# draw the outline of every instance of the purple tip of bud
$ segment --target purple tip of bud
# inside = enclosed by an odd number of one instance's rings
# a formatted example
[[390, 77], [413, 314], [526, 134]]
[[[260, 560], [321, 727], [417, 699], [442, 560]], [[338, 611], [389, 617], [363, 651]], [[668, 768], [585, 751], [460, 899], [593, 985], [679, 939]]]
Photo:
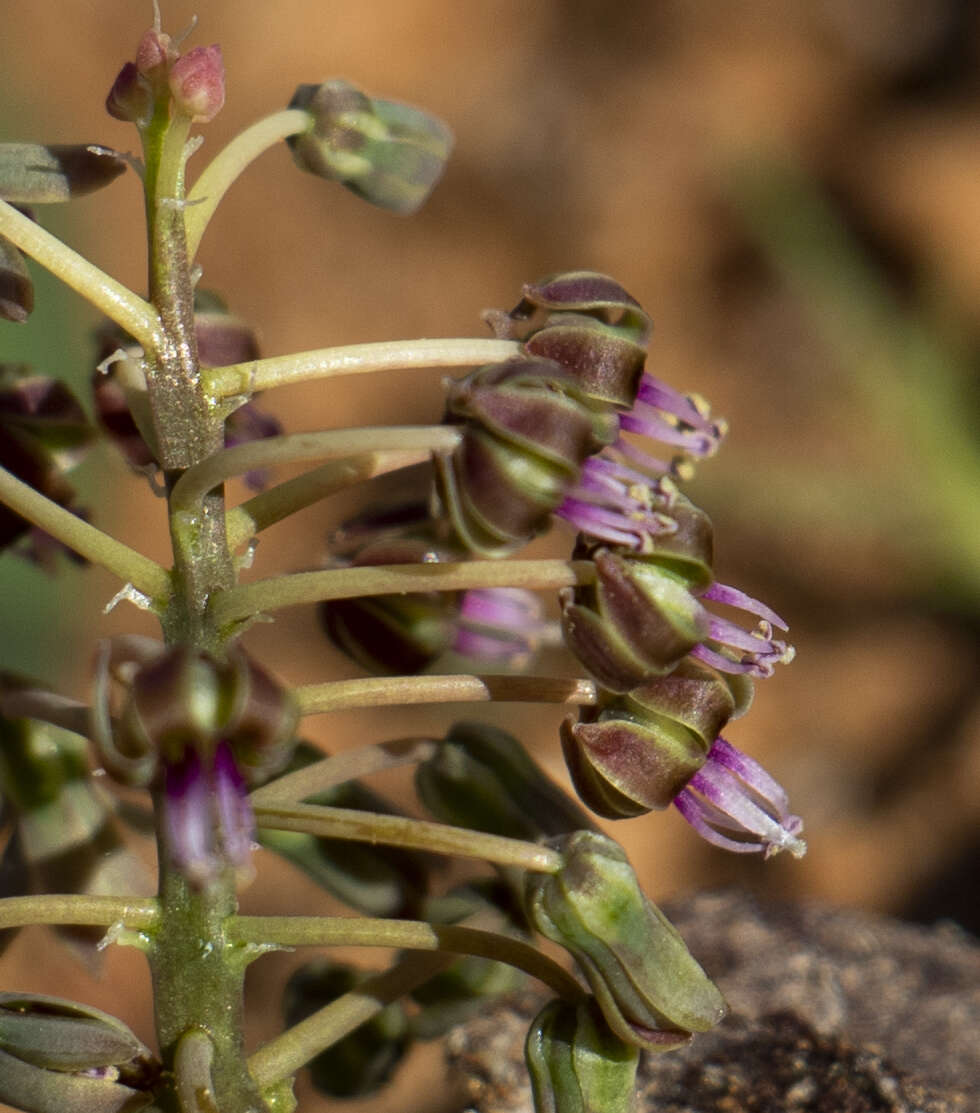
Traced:
[[747, 631], [732, 621], [712, 615], [709, 621], [709, 640], [692, 651], [692, 655], [709, 665], [724, 672], [749, 675], [762, 679], [772, 675], [777, 664], [789, 664], [795, 658], [795, 648], [788, 643], [773, 636], [773, 627], [786, 631], [788, 627], [784, 620], [764, 604], [737, 589], [715, 582], [702, 594], [701, 598], [738, 608], [761, 619], [754, 630]]
[[173, 63], [169, 77], [170, 88], [177, 108], [196, 122], [210, 122], [222, 107], [225, 99], [225, 82], [223, 62], [220, 45], [212, 44], [211, 46], [194, 48]]
[[522, 668], [536, 652], [540, 644], [545, 625], [541, 603], [535, 595], [521, 589], [497, 588], [493, 589], [474, 589], [464, 593], [457, 618], [455, 635], [452, 648], [458, 654], [475, 660], [496, 663], [511, 668]]
[[166, 840], [171, 861], [193, 883], [203, 885], [213, 878], [220, 869], [220, 860], [215, 856], [213, 846], [213, 827], [208, 785], [200, 757], [191, 749], [180, 762], [166, 766], [164, 779]]
[[212, 774], [215, 809], [222, 846], [226, 860], [238, 869], [249, 870], [255, 826], [254, 814], [248, 796], [248, 788], [236, 762], [230, 746], [227, 742], [221, 741], [216, 749]]
[[766, 858], [786, 849], [795, 857], [802, 857], [806, 851], [806, 843], [801, 837], [803, 822], [799, 817], [789, 813], [787, 795], [780, 785], [756, 762], [719, 736], [712, 746], [705, 763], [673, 802], [690, 825], [712, 844], [737, 853], [763, 852]]
[[203, 888], [228, 866], [241, 871], [248, 871], [254, 831], [254, 818], [248, 798], [248, 791], [228, 743], [220, 741], [208, 769], [194, 749], [188, 749], [180, 761], [166, 766], [164, 777], [166, 842], [171, 860], [192, 884]]

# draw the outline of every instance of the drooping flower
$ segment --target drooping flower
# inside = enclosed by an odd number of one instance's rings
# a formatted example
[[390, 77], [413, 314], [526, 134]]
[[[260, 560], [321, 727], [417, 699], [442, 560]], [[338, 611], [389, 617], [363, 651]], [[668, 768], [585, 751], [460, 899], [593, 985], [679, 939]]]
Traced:
[[687, 821], [709, 842], [724, 849], [739, 853], [762, 852], [766, 858], [785, 849], [798, 858], [805, 854], [806, 844], [802, 838], [803, 822], [800, 817], [790, 814], [787, 793], [760, 764], [719, 736], [712, 745], [704, 764], [675, 799], [674, 804]]

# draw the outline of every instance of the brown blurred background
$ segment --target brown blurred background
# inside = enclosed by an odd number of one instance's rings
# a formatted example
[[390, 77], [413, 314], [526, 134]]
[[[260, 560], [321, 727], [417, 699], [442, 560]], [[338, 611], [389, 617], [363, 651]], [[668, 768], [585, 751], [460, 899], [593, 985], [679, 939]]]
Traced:
[[[685, 0], [499, 0], [333, 3], [210, 0], [191, 42], [223, 45], [229, 97], [191, 165], [195, 172], [246, 123], [287, 103], [296, 84], [341, 75], [374, 93], [423, 105], [452, 124], [458, 144], [444, 181], [422, 213], [408, 221], [369, 208], [348, 193], [297, 172], [284, 149], [267, 153], [229, 193], [202, 245], [203, 281], [259, 330], [265, 354], [385, 338], [484, 335], [480, 309], [514, 305], [522, 283], [558, 269], [585, 267], [614, 274], [655, 318], [649, 368], [675, 386], [705, 394], [733, 428], [718, 458], [702, 467], [692, 493], [715, 519], [719, 577], [763, 598], [789, 620], [798, 660], [759, 688], [754, 709], [729, 734], [781, 779], [806, 822], [810, 851], [802, 862], [727, 856], [704, 845], [674, 813], [615, 826], [655, 899], [724, 882], [784, 897], [812, 897], [928, 921], [950, 916], [975, 931], [980, 712], [976, 687], [980, 596], [976, 371], [980, 347], [980, 13], [971, 0], [726, 0], [708, 5]], [[6, 6], [3, 16], [2, 138], [135, 146], [135, 134], [104, 115], [103, 96], [149, 20], [149, 5], [120, 0]], [[92, 636], [154, 628], [130, 606], [101, 615], [116, 586], [101, 571], [71, 572], [54, 602], [47, 580], [0, 561], [4, 665], [23, 660], [26, 621], [43, 627], [27, 667], [84, 694]], [[439, 372], [281, 389], [265, 401], [292, 432], [362, 422], [433, 422], [442, 410]], [[139, 192], [126, 180], [44, 221], [115, 276], [142, 290], [145, 270]], [[0, 325], [4, 359], [32, 351], [40, 367], [86, 380], [91, 317], [44, 282], [29, 326]], [[355, 674], [326, 644], [308, 607], [251, 630], [248, 644], [294, 684]], [[107, 452], [83, 473], [92, 497], [110, 482], [118, 495], [95, 515], [131, 543], [166, 560], [162, 507]], [[318, 564], [327, 532], [361, 496], [312, 510], [263, 537], [252, 576]], [[355, 714], [310, 720], [311, 734], [332, 749], [443, 726], [474, 708]], [[560, 709], [475, 709], [520, 734], [557, 777], [564, 777], [557, 740]], [[245, 898], [252, 910], [312, 911], [323, 901], [291, 883], [258, 885]], [[5, 977], [34, 989], [32, 945], [49, 952], [49, 937], [37, 933], [17, 941], [4, 960]], [[194, 4], [167, 2], [163, 25], [174, 34], [191, 20]], [[535, 551], [562, 553], [565, 534]]]

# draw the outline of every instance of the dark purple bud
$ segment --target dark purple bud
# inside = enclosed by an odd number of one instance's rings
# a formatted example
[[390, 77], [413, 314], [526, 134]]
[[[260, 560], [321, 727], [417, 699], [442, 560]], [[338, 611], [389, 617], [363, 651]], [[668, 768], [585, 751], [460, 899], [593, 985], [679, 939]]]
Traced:
[[647, 678], [668, 672], [709, 634], [708, 617], [687, 580], [659, 561], [633, 559], [601, 547], [591, 555], [596, 569], [596, 583], [562, 592], [562, 626], [566, 644], [601, 685], [615, 692], [626, 692], [643, 683]]
[[590, 398], [628, 410], [635, 401], [645, 361], [651, 326], [650, 319], [636, 301], [613, 279], [591, 272], [570, 272], [525, 285], [521, 302], [509, 313], [499, 310], [487, 310], [483, 316], [498, 338], [521, 340], [528, 355], [554, 360], [573, 376], [576, 382]]
[[588, 399], [568, 374], [549, 361], [519, 358], [480, 369], [451, 385], [447, 398], [446, 422], [463, 426], [463, 441], [452, 457], [439, 462], [440, 491], [457, 532], [469, 549], [488, 554], [505, 552], [527, 541], [547, 528], [551, 512], [560, 504], [569, 485], [576, 480], [583, 462], [614, 436], [615, 414]]
[[140, 73], [135, 63], [127, 61], [119, 72], [106, 98], [106, 109], [110, 116], [123, 121], [141, 125], [147, 123], [152, 115], [153, 105], [153, 94], [150, 85]]
[[[0, 363], [0, 465], [17, 477], [60, 505], [69, 507], [75, 493], [62, 473], [78, 461], [92, 438], [92, 430], [76, 400], [65, 385], [48, 378], [30, 375], [27, 367]], [[32, 533], [34, 528], [27, 520], [0, 504], [0, 549]]]
[[[453, 638], [458, 602], [456, 595], [436, 592], [407, 593], [336, 600], [321, 603], [319, 610], [321, 622], [328, 636], [337, 647], [369, 672], [384, 675], [414, 674], [428, 666], [449, 647]], [[459, 553], [435, 539], [426, 522], [403, 531], [379, 529], [377, 536], [351, 553], [347, 559], [352, 566], [362, 567], [391, 564], [432, 563], [458, 557]], [[354, 536], [371, 531], [355, 523], [350, 527]]]
[[205, 123], [213, 119], [223, 106], [225, 99], [225, 76], [221, 50], [217, 43], [207, 47], [196, 47], [172, 63], [169, 73], [169, 84], [176, 110], [196, 122]]
[[34, 309], [34, 290], [29, 271], [21, 253], [14, 245], [4, 238], [0, 236], [0, 319], [17, 323], [24, 323]]
[[566, 719], [562, 727], [562, 742], [566, 763], [579, 795], [596, 813], [614, 819], [631, 817], [667, 807], [701, 768], [713, 742], [735, 711], [735, 701], [726, 680], [713, 670], [687, 659], [668, 675], [650, 680], [625, 696], [603, 691], [597, 708], [584, 711], [578, 724]]

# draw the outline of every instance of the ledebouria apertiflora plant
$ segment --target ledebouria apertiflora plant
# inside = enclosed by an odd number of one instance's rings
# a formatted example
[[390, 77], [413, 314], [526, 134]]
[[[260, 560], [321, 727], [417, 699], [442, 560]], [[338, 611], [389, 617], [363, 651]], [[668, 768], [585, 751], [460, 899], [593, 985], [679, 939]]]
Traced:
[[[614, 820], [673, 805], [707, 839], [730, 850], [804, 853], [800, 824], [774, 780], [721, 736], [728, 721], [748, 709], [753, 682], [793, 656], [769, 607], [714, 579], [711, 520], [680, 491], [696, 463], [715, 454], [726, 428], [700, 397], [666, 386], [645, 369], [651, 319], [614, 278], [583, 270], [527, 283], [514, 309], [488, 311], [489, 338], [383, 342], [260, 359], [252, 332], [214, 294], [196, 288], [195, 253], [223, 193], [259, 154], [285, 140], [297, 166], [398, 214], [415, 211], [437, 181], [452, 145], [447, 126], [419, 109], [373, 97], [342, 81], [300, 86], [288, 107], [248, 127], [187, 184], [193, 125], [208, 123], [225, 103], [220, 47], [181, 49], [156, 21], [110, 88], [107, 111], [139, 132], [150, 258], [147, 297], [120, 285], [35, 222], [36, 209], [106, 185], [137, 161], [106, 147], [0, 144], [0, 314], [16, 323], [29, 317], [34, 293], [21, 255], [31, 256], [106, 315], [93, 385], [97, 428], [60, 381], [5, 364], [0, 379], [0, 543], [51, 564], [59, 548], [109, 569], [123, 584], [120, 596], [157, 616], [161, 640], [122, 636], [97, 647], [92, 701], [80, 704], [14, 674], [0, 677], [0, 788], [15, 831], [4, 851], [0, 928], [43, 923], [141, 946], [153, 976], [157, 1054], [117, 1020], [87, 1006], [38, 995], [0, 994], [0, 1099], [40, 1113], [77, 1109], [290, 1110], [294, 1073], [308, 1064], [326, 1094], [360, 1095], [385, 1083], [412, 1042], [434, 1036], [531, 974], [555, 994], [528, 1033], [527, 1056], [538, 1110], [614, 1112], [630, 1108], [638, 1052], [674, 1048], [722, 1019], [724, 1000], [661, 912], [644, 896], [625, 854], [588, 813]], [[330, 757], [301, 737], [302, 719], [346, 708], [488, 701], [562, 702], [578, 709], [562, 727], [562, 744], [578, 802], [549, 780], [510, 733], [475, 721], [455, 722], [441, 738], [397, 736]], [[341, 375], [417, 367], [449, 369], [445, 413], [430, 425], [283, 433], [253, 400], [259, 392], [310, 379], [339, 390]], [[174, 561], [168, 569], [103, 532], [77, 506], [66, 474], [98, 436], [114, 441], [130, 464], [165, 493]], [[247, 555], [264, 529], [356, 483], [427, 463], [430, 469], [412, 496], [373, 505], [338, 531], [321, 569], [247, 580]], [[327, 636], [369, 676], [286, 689], [238, 641], [255, 617], [316, 604]], [[401, 955], [390, 969], [367, 975], [322, 957], [298, 970], [287, 988], [285, 1031], [256, 1050], [244, 1045], [244, 975], [249, 964], [276, 947], [393, 947]], [[349, 917], [241, 915], [238, 892], [252, 880], [255, 840], [289, 859], [357, 914]], [[158, 852], [157, 896], [138, 896], [139, 869], [112, 798], [92, 783], [92, 764], [150, 804]], [[431, 820], [401, 814], [361, 779], [406, 763], [416, 765], [418, 795]], [[495, 866], [498, 873], [446, 893], [431, 868], [435, 855], [457, 855]], [[561, 640], [582, 666], [578, 680], [534, 673], [537, 648]], [[536, 535], [572, 526], [568, 559], [514, 559]], [[239, 506], [226, 505], [223, 483], [244, 475], [257, 490]], [[534, 946], [535, 931], [569, 953], [574, 972]], [[542, 609], [548, 593], [558, 593], [560, 626]], [[310, 470], [281, 481], [275, 469], [300, 461]]]

